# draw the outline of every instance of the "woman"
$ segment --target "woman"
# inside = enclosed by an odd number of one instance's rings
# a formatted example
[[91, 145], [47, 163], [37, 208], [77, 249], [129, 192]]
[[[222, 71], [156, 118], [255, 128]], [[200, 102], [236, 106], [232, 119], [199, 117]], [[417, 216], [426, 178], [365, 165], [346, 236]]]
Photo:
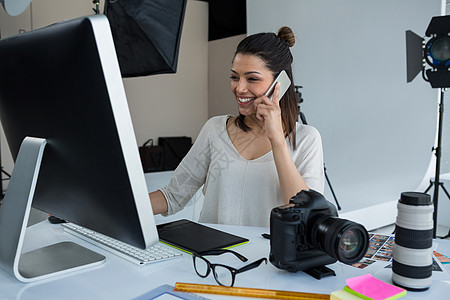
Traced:
[[288, 203], [290, 198], [302, 190], [313, 189], [323, 194], [324, 178], [321, 138], [317, 130], [310, 126], [296, 123], [298, 112], [295, 92], [292, 83], [284, 96], [279, 100], [279, 83], [275, 87], [272, 100], [264, 95], [278, 74], [284, 69], [293, 83], [291, 66], [293, 59], [289, 48], [295, 44], [294, 34], [289, 27], [282, 27], [277, 34], [271, 33], [262, 33], [249, 36], [242, 40], [238, 46], [232, 62], [231, 75], [231, 90], [239, 107], [239, 116], [222, 116], [214, 117], [207, 121], [191, 149], [175, 171], [170, 183], [162, 189], [150, 194], [151, 203], [155, 214], [164, 213], [172, 214], [182, 209], [202, 185], [205, 198], [200, 216], [199, 222], [269, 227], [270, 212], [272, 208]]

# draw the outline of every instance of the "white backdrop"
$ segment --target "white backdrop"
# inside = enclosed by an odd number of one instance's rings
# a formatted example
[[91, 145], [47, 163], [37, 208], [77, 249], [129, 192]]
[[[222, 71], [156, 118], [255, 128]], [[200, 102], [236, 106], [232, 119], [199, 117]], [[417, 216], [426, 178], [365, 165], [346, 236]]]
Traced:
[[[406, 63], [405, 30], [411, 30], [423, 37], [432, 16], [441, 15], [441, 0], [381, 0], [377, 1], [345, 0], [324, 0], [320, 1], [300, 0], [247, 0], [247, 14], [248, 34], [266, 31], [276, 32], [283, 25], [291, 26], [296, 36], [296, 45], [291, 49], [294, 56], [294, 80], [296, 85], [302, 85], [304, 102], [301, 107], [309, 124], [315, 126], [322, 135], [325, 161], [327, 172], [342, 208], [343, 213], [387, 202], [397, 201], [401, 192], [418, 189], [430, 164], [436, 129], [438, 90], [433, 88], [418, 75], [412, 83], [406, 83]], [[325, 194], [329, 201], [334, 202], [327, 184]]]

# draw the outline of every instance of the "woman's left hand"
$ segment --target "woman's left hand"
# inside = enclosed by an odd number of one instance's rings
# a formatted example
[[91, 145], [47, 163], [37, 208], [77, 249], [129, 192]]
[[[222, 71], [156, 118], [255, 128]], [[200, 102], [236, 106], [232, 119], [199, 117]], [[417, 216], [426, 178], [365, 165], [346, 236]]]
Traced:
[[275, 86], [273, 94], [272, 101], [266, 96], [262, 96], [255, 100], [254, 104], [256, 108], [256, 117], [264, 123], [266, 137], [273, 143], [282, 141], [284, 143], [285, 139], [281, 116], [281, 110], [279, 104], [279, 95], [280, 85], [278, 82]]

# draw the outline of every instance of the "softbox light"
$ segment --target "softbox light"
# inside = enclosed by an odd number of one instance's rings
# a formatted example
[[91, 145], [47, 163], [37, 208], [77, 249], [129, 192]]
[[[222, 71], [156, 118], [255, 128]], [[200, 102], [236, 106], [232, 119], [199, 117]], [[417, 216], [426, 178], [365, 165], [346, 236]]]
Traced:
[[123, 77], [134, 77], [168, 73], [176, 73], [177, 68], [179, 48], [183, 23], [187, 0], [106, 0], [104, 12], [108, 18], [110, 23], [121, 72]]

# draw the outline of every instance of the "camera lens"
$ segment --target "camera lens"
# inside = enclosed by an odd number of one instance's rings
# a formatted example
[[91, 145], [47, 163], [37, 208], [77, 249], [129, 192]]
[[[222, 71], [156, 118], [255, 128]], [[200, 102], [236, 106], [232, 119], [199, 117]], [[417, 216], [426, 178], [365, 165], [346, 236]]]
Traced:
[[323, 216], [315, 221], [312, 226], [311, 235], [311, 244], [332, 257], [344, 263], [349, 264], [357, 262], [367, 253], [369, 237], [366, 229], [360, 224], [347, 220], [329, 216]]
[[360, 241], [361, 237], [357, 235], [359, 234], [353, 230], [349, 230], [345, 232], [340, 241], [340, 245], [339, 247], [345, 255], [347, 257], [353, 257], [356, 252], [357, 254], [360, 250], [360, 245], [361, 247]]
[[430, 287], [432, 280], [432, 257], [433, 217], [433, 205], [430, 195], [424, 193], [414, 192], [403, 192], [397, 205], [398, 209], [396, 224], [395, 242], [393, 251], [392, 280], [395, 284], [410, 290], [420, 291], [426, 290]]

